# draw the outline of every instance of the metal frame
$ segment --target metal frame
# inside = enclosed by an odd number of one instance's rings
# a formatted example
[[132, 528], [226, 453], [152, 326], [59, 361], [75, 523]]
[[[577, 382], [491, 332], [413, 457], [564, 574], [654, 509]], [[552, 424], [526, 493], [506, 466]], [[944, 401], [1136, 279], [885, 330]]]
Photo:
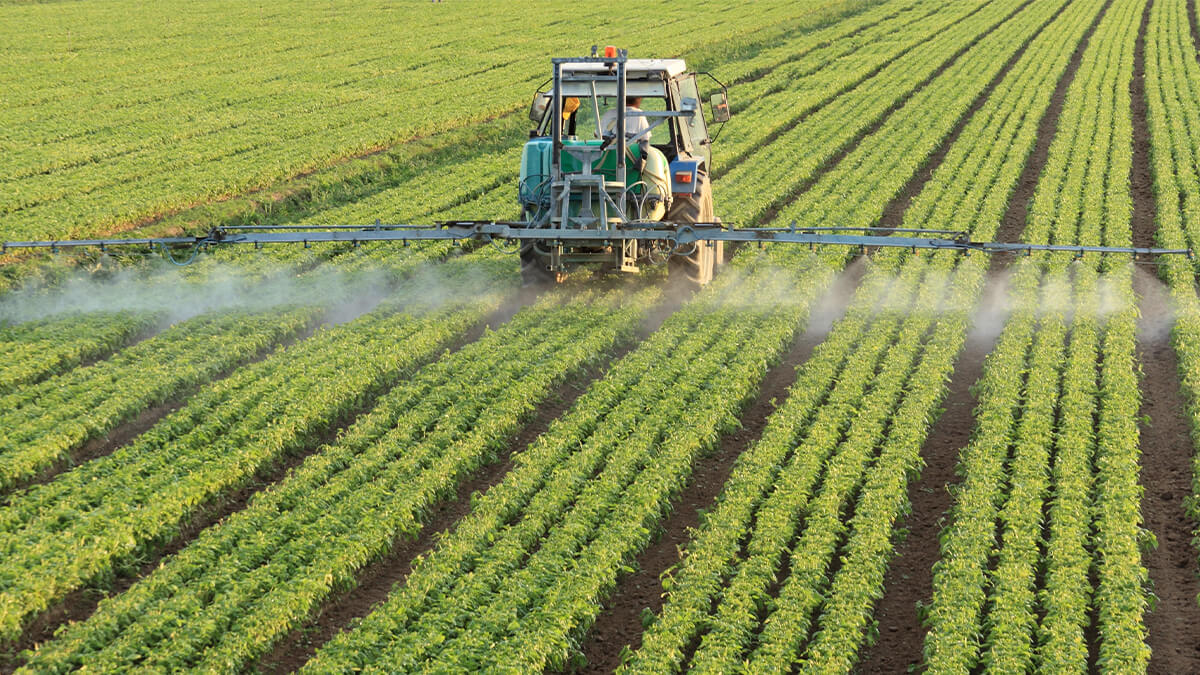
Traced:
[[[570, 181], [562, 180], [561, 153], [564, 149], [562, 120], [562, 88], [564, 64], [586, 63], [600, 63], [606, 65], [616, 73], [610, 76], [590, 75], [586, 78], [593, 82], [611, 77], [617, 81], [616, 109], [617, 113], [615, 128], [617, 132], [610, 141], [606, 141], [595, 149], [588, 147], [572, 148], [568, 151], [579, 158], [583, 164], [585, 177], [590, 178], [593, 160], [592, 155], [602, 156], [608, 149], [610, 142], [615, 142], [617, 155], [615, 181], [621, 184], [621, 191], [613, 204], [623, 220], [626, 207], [624, 189], [626, 178], [626, 160], [627, 140], [624, 133], [626, 116], [625, 105], [627, 51], [619, 50], [616, 57], [599, 57], [553, 58], [551, 139], [552, 143], [551, 162], [552, 196], [555, 188], [559, 188], [558, 193], [563, 201], [561, 223], [563, 227], [569, 224], [568, 216], [570, 191]], [[607, 209], [606, 201], [613, 201], [604, 186], [597, 186], [608, 198], [600, 202], [602, 215]], [[602, 222], [608, 222], [605, 216]]]

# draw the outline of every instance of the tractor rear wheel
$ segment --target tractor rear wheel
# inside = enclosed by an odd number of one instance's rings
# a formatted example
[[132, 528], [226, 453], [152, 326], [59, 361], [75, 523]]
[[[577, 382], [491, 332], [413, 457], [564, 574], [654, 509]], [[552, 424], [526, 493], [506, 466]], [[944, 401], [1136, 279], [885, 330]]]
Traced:
[[[715, 273], [716, 266], [723, 263], [723, 242], [715, 242], [715, 247], [707, 242], [698, 242], [687, 255], [672, 255], [668, 262], [668, 271], [669, 277], [685, 280], [694, 287], [702, 287], [711, 281]], [[695, 195], [687, 197], [676, 197], [666, 219], [677, 224], [714, 222], [714, 213], [711, 186], [705, 173], [697, 172], [698, 189]]]

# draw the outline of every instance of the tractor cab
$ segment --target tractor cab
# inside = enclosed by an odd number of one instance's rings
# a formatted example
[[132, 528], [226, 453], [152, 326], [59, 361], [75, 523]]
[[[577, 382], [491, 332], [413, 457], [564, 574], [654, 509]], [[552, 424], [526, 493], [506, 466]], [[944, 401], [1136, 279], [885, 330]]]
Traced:
[[[700, 108], [700, 97], [696, 74], [687, 72], [683, 59], [631, 59], [626, 62], [627, 87], [624, 99], [640, 99], [640, 112], [628, 111], [629, 117], [640, 117], [641, 125], [631, 119], [626, 120], [626, 129], [643, 126], [648, 128], [647, 140], [670, 160], [700, 157], [707, 165], [711, 160], [710, 140], [703, 114], [681, 116], [675, 113], [689, 113]], [[576, 108], [564, 116], [564, 137], [571, 139], [601, 139], [612, 132], [611, 126], [618, 100], [614, 86], [601, 86], [595, 79], [604, 76], [607, 71], [603, 64], [587, 63], [563, 64], [563, 95], [567, 100], [566, 109]], [[550, 136], [549, 117], [538, 109], [533, 112], [541, 117], [536, 133], [540, 136]]]
[[[710, 186], [711, 144], [697, 73], [689, 72], [683, 59], [628, 59], [626, 53], [609, 47], [603, 56], [553, 59], [554, 75], [534, 96], [529, 117], [535, 124], [522, 156], [519, 193], [524, 221], [534, 228], [613, 228], [630, 223], [661, 223], [663, 227], [713, 221]], [[626, 239], [618, 245], [577, 242], [567, 246], [547, 246], [545, 241], [528, 243], [521, 249], [526, 281], [544, 281], [577, 263], [606, 262], [619, 271], [637, 272], [639, 263], [690, 255], [699, 259], [698, 283], [707, 283], [720, 252], [654, 251], [655, 245]], [[720, 82], [709, 76], [719, 89], [710, 100], [711, 121], [722, 124], [729, 119], [727, 90]]]

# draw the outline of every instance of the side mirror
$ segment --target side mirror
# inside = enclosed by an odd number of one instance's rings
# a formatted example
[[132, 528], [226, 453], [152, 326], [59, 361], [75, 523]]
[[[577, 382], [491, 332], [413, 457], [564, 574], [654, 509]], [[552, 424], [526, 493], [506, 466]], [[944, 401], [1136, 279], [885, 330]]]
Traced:
[[535, 123], [540, 123], [545, 115], [547, 110], [550, 105], [552, 96], [548, 93], [542, 92], [538, 92], [534, 97], [529, 112], [529, 119]]
[[723, 90], [710, 96], [710, 102], [714, 123], [723, 123], [729, 120], [731, 116], [728, 100], [727, 92]]

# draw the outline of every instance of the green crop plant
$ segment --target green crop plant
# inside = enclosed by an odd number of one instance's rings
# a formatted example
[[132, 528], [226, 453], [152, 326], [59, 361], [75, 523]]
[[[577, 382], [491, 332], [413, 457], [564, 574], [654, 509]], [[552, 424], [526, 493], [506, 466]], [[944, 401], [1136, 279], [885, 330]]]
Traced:
[[97, 360], [108, 355], [155, 328], [160, 318], [152, 313], [120, 312], [96, 312], [84, 314], [73, 313], [66, 316], [30, 321], [0, 329], [0, 347], [6, 356], [6, 362], [0, 365], [0, 395], [8, 394], [19, 388], [65, 372], [89, 360]]
[[[108, 578], [117, 564], [170, 538], [201, 506], [245, 483], [258, 471], [291, 454], [308, 451], [332, 424], [366, 404], [446, 348], [456, 337], [500, 304], [503, 284], [496, 291], [438, 308], [386, 306], [347, 324], [318, 331], [316, 335], [237, 372], [201, 392], [127, 446], [12, 497], [0, 510], [0, 544], [7, 583], [0, 591], [0, 635], [13, 639], [32, 616], [74, 589]], [[72, 532], [91, 537], [87, 546], [75, 546]], [[39, 571], [12, 576], [16, 569]], [[58, 534], [47, 537], [46, 527]], [[120, 493], [120, 501], [108, 497]]]
[[56, 463], [89, 440], [100, 437], [147, 408], [158, 405], [193, 389], [229, 369], [297, 334], [314, 321], [320, 312], [310, 308], [282, 312], [209, 314], [179, 324], [91, 366], [79, 368], [0, 397], [0, 490], [6, 490]]

